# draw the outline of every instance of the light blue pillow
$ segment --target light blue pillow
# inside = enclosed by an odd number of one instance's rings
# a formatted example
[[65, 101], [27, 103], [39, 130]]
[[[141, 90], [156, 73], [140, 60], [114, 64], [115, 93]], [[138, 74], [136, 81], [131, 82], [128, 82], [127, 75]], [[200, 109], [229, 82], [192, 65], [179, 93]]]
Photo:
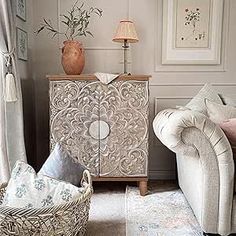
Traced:
[[45, 175], [50, 177], [68, 182], [76, 186], [80, 186], [80, 182], [83, 174], [83, 172], [86, 168], [82, 165], [76, 160], [70, 156], [68, 152], [58, 143], [57, 143], [54, 149], [48, 158], [45, 162], [42, 167], [38, 173], [39, 174]]

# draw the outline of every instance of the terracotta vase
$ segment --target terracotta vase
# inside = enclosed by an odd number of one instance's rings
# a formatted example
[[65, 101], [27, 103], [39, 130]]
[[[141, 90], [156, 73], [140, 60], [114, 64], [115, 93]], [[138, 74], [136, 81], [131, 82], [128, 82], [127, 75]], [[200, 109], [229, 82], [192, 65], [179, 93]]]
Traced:
[[83, 70], [85, 63], [84, 49], [82, 45], [79, 41], [68, 40], [63, 42], [64, 45], [62, 49], [62, 60], [61, 60], [63, 68], [66, 74], [71, 75], [80, 75]]

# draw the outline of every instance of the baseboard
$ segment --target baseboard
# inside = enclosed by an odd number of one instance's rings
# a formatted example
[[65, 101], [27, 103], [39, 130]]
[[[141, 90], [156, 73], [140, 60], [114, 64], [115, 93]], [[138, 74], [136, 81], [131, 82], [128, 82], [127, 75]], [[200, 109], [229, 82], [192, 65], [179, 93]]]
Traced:
[[176, 171], [174, 170], [149, 170], [149, 179], [153, 180], [158, 179], [162, 180], [165, 179], [165, 180], [176, 179]]

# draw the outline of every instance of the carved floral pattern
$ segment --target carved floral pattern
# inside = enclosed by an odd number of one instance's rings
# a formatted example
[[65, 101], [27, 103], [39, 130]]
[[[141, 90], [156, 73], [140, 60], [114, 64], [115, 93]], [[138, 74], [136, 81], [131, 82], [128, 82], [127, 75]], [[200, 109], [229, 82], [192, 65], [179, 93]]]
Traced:
[[[78, 159], [90, 170], [93, 175], [110, 176], [147, 176], [148, 142], [148, 82], [142, 81], [118, 81], [105, 85], [99, 82], [79, 81], [51, 81], [50, 84], [51, 139], [51, 147], [53, 147], [58, 140], [62, 141], [73, 157]], [[109, 135], [103, 139], [97, 140], [91, 137], [89, 130], [90, 125], [97, 120], [101, 120], [105, 122], [109, 125], [110, 129]]]

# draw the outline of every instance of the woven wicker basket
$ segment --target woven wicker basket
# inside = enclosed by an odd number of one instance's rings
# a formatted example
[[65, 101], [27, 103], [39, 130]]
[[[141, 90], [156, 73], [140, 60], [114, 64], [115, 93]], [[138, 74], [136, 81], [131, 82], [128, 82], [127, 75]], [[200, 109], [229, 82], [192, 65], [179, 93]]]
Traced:
[[[72, 201], [68, 203], [55, 206], [51, 207], [46, 207], [38, 209], [36, 208], [31, 208], [27, 209], [19, 208], [4, 207], [0, 205], [0, 234], [2, 236], [44, 236], [72, 236], [76, 235], [80, 236], [85, 235], [89, 215], [90, 201], [91, 196], [93, 191], [90, 173], [86, 169], [83, 174], [82, 184], [85, 188], [85, 193], [76, 200]], [[0, 185], [0, 203], [1, 205], [5, 192], [6, 184], [2, 184], [4, 185]]]

